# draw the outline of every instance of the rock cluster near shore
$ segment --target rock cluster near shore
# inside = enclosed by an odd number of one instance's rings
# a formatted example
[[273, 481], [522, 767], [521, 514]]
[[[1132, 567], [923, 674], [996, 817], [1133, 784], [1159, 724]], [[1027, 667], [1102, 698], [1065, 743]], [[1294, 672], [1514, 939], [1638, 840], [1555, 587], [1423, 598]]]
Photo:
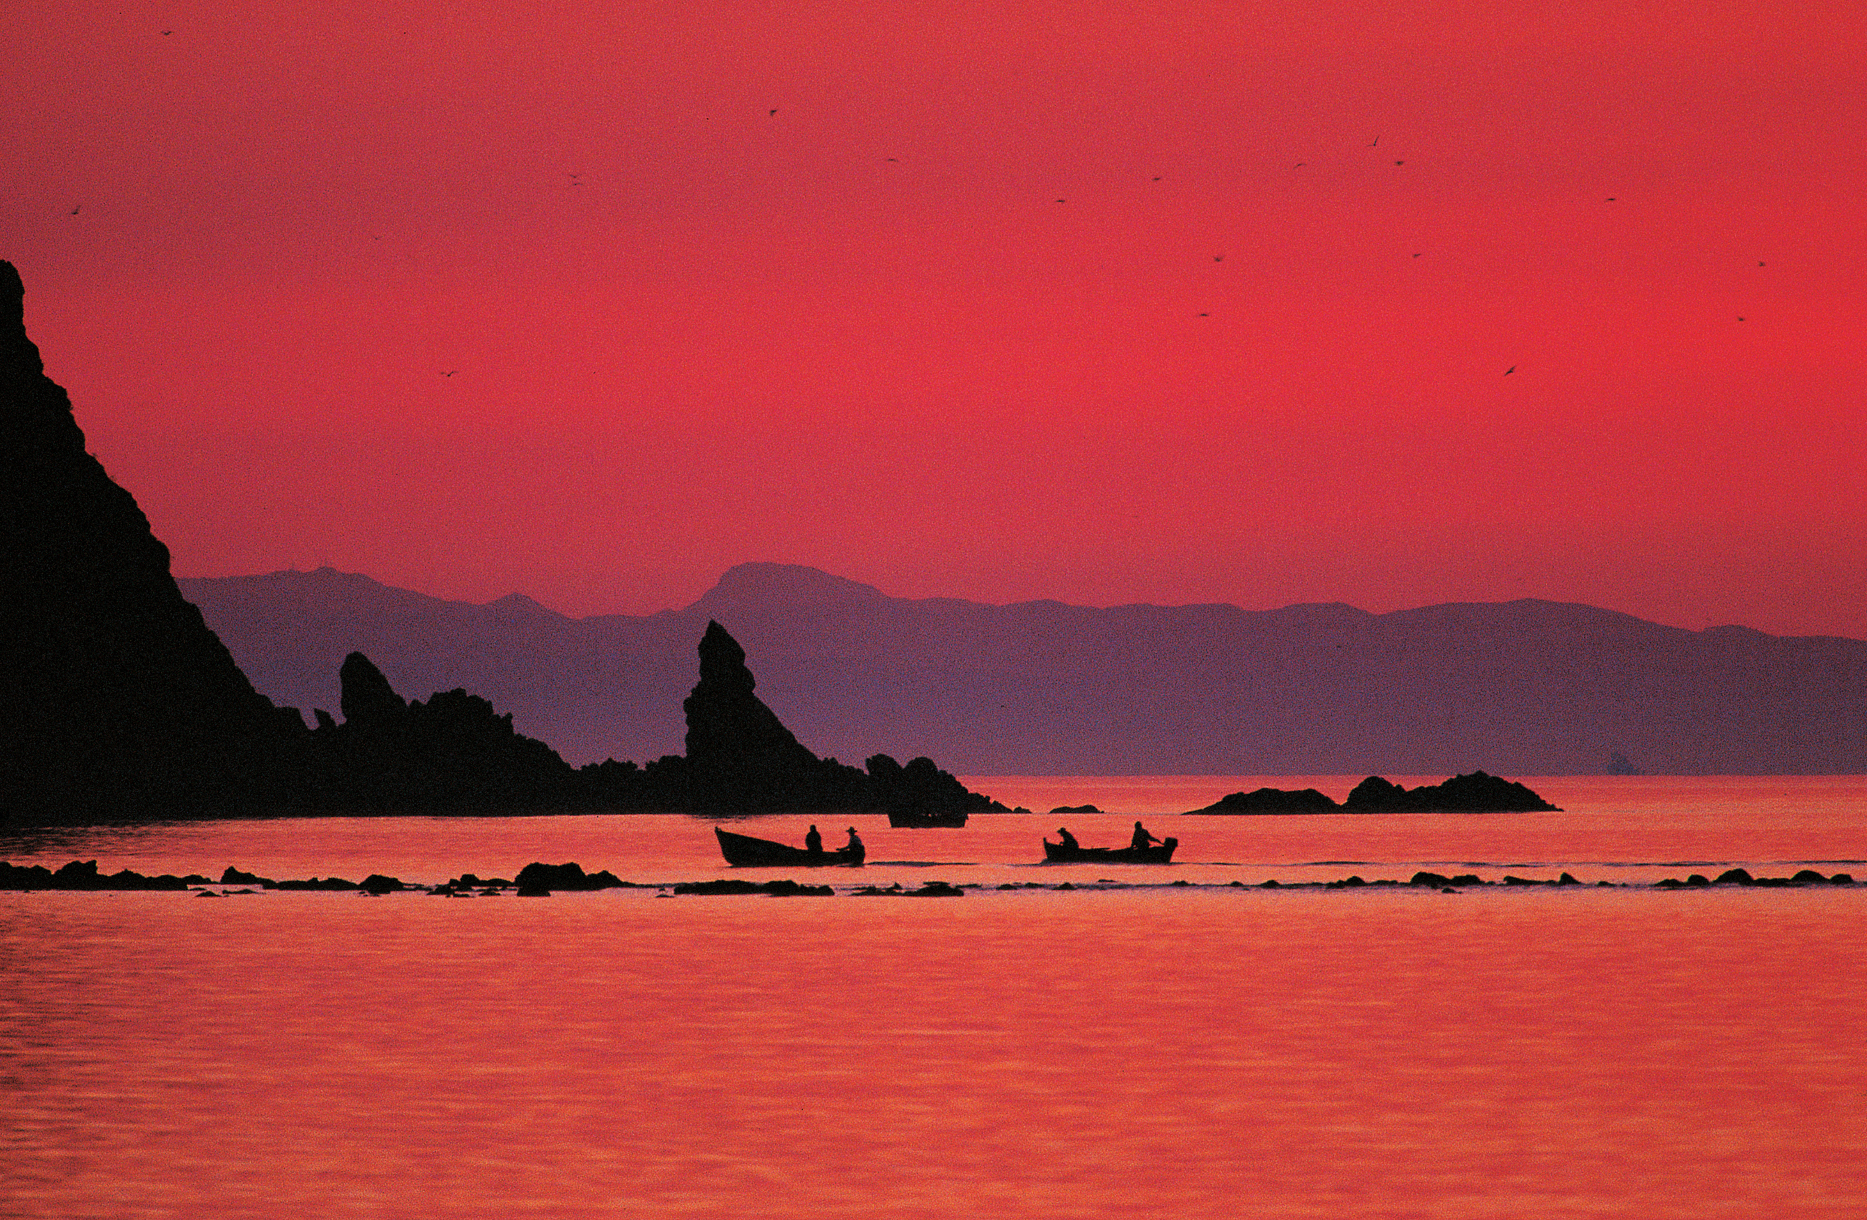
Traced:
[[[588, 874], [575, 862], [553, 865], [535, 861], [519, 871], [515, 879], [483, 878], [469, 872], [434, 886], [406, 883], [392, 876], [372, 874], [359, 883], [336, 877], [276, 880], [228, 866], [217, 884], [252, 888], [231, 892], [280, 891], [350, 891], [375, 896], [401, 891], [448, 897], [498, 896], [549, 897], [555, 892], [581, 892], [614, 889], [653, 889], [678, 895], [834, 896], [834, 887], [783, 880], [756, 882], [736, 878], [676, 883], [645, 883], [622, 880], [606, 869]], [[1104, 877], [1086, 883], [1008, 882], [992, 887], [1000, 891], [1037, 890], [1063, 891], [1151, 888], [1298, 890], [1425, 889], [1454, 894], [1473, 888], [1582, 887], [1586, 884], [1565, 871], [1554, 879], [1531, 879], [1509, 874], [1494, 882], [1472, 874], [1447, 875], [1421, 870], [1405, 882], [1389, 879], [1367, 880], [1358, 875], [1327, 881], [1198, 882], [1123, 882]], [[0, 862], [0, 891], [77, 890], [104, 891], [162, 890], [194, 892], [212, 898], [223, 892], [202, 888], [216, 883], [202, 874], [145, 876], [126, 869], [113, 874], [100, 874], [96, 861], [73, 861], [57, 870]], [[1741, 867], [1729, 869], [1713, 879], [1695, 873], [1683, 880], [1669, 877], [1638, 888], [1670, 890], [1729, 887], [1784, 888], [1855, 885], [1850, 873], [1824, 874], [1807, 868], [1787, 877], [1756, 877]], [[859, 886], [848, 891], [852, 897], [955, 897], [984, 885], [928, 881], [916, 890], [898, 884]], [[1589, 888], [1633, 888], [1632, 883], [1600, 881]]]

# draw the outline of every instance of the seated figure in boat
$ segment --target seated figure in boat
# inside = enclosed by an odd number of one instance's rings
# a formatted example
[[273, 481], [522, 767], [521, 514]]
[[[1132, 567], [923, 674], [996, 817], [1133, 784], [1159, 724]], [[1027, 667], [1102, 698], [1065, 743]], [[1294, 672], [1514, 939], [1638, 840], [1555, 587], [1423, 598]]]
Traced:
[[822, 838], [816, 826], [811, 824], [805, 837], [805, 849], [812, 854], [821, 854], [823, 850], [822, 843]]
[[1061, 845], [1065, 848], [1073, 851], [1079, 849], [1080, 845], [1076, 838], [1065, 828], [1059, 827], [1057, 832], [1061, 841]]
[[856, 830], [853, 826], [848, 828], [848, 842], [841, 850], [852, 853], [863, 850], [863, 845], [857, 834]]
[[1134, 824], [1134, 829], [1131, 844], [1131, 848], [1135, 850], [1146, 850], [1149, 846], [1163, 842], [1145, 829], [1138, 819]]

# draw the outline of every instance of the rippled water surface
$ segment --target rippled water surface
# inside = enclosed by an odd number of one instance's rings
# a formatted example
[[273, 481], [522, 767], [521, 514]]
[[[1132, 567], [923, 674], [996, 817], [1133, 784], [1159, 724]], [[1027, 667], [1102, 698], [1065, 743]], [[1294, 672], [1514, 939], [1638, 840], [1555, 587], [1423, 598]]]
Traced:
[[[881, 818], [853, 818], [875, 863], [861, 871], [751, 872], [836, 883], [836, 898], [658, 897], [654, 888], [525, 899], [270, 892], [209, 902], [176, 893], [0, 893], [0, 1213], [30, 1217], [387, 1215], [452, 1216], [1853, 1216], [1867, 1205], [1867, 966], [1861, 946], [1867, 886], [1791, 890], [1595, 888], [1740, 865], [1759, 873], [1850, 871], [1865, 879], [1867, 780], [1531, 780], [1564, 814], [1191, 819], [1166, 816], [1259, 780], [997, 778], [973, 785], [1034, 808], [1091, 802], [1123, 814], [979, 817], [964, 831], [890, 831]], [[642, 818], [241, 821], [0, 838], [0, 859], [217, 875], [228, 863], [278, 878], [385, 872], [423, 883], [571, 859], [647, 884], [727, 876], [705, 819]], [[1171, 867], [1043, 868], [1037, 839], [1063, 821], [1087, 844], [1123, 840], [1135, 814], [1182, 844]], [[1230, 881], [1396, 877], [1448, 863], [1487, 877], [1577, 875], [1575, 889], [1238, 889]], [[857, 883], [980, 885], [959, 899], [855, 898]], [[805, 818], [736, 822], [740, 832], [800, 842]], [[1358, 777], [1324, 777], [1310, 782], [1339, 798]], [[819, 821], [833, 846], [851, 819]]]

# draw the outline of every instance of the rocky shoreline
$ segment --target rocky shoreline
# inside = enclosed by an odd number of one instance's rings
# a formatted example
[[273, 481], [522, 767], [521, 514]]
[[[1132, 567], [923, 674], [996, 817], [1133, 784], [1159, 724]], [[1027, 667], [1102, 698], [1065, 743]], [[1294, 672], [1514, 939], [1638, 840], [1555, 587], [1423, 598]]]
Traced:
[[[54, 871], [42, 865], [20, 866], [0, 860], [0, 891], [173, 891], [215, 897], [276, 891], [351, 891], [368, 897], [405, 892], [448, 897], [549, 897], [555, 892], [583, 892], [616, 889], [657, 890], [663, 895], [835, 896], [836, 887], [779, 880], [760, 882], [731, 878], [693, 882], [638, 882], [621, 879], [606, 869], [587, 874], [577, 863], [529, 863], [511, 879], [465, 873], [436, 884], [413, 883], [375, 872], [358, 882], [342, 878], [270, 879], [229, 865], [217, 880], [202, 874], [146, 876], [128, 869], [102, 874], [96, 861], [73, 861]], [[1796, 888], [1857, 885], [1850, 873], [1826, 875], [1807, 867], [1785, 877], [1757, 876], [1737, 866], [1712, 878], [1700, 873], [1648, 882], [1581, 881], [1566, 871], [1554, 879], [1536, 879], [1507, 874], [1494, 882], [1472, 874], [1447, 875], [1417, 870], [1409, 880], [1365, 879], [1358, 875], [1327, 881], [1129, 882], [1100, 878], [1092, 882], [923, 883], [919, 889], [871, 884], [843, 887], [852, 896], [953, 897], [970, 890], [1252, 889], [1269, 890], [1422, 889], [1455, 894], [1469, 889], [1562, 888], [1681, 890], [1729, 888]]]

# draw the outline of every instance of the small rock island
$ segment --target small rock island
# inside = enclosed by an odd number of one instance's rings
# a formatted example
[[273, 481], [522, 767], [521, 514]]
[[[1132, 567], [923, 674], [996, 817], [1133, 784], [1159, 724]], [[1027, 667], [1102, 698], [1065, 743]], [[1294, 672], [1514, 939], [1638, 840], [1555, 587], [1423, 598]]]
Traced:
[[1370, 776], [1357, 785], [1340, 805], [1317, 789], [1287, 790], [1268, 788], [1230, 794], [1211, 806], [1187, 812], [1191, 814], [1219, 815], [1345, 813], [1409, 813], [1448, 812], [1471, 813], [1560, 811], [1525, 785], [1478, 771], [1454, 776], [1437, 785], [1422, 785], [1411, 790], [1378, 776]]

